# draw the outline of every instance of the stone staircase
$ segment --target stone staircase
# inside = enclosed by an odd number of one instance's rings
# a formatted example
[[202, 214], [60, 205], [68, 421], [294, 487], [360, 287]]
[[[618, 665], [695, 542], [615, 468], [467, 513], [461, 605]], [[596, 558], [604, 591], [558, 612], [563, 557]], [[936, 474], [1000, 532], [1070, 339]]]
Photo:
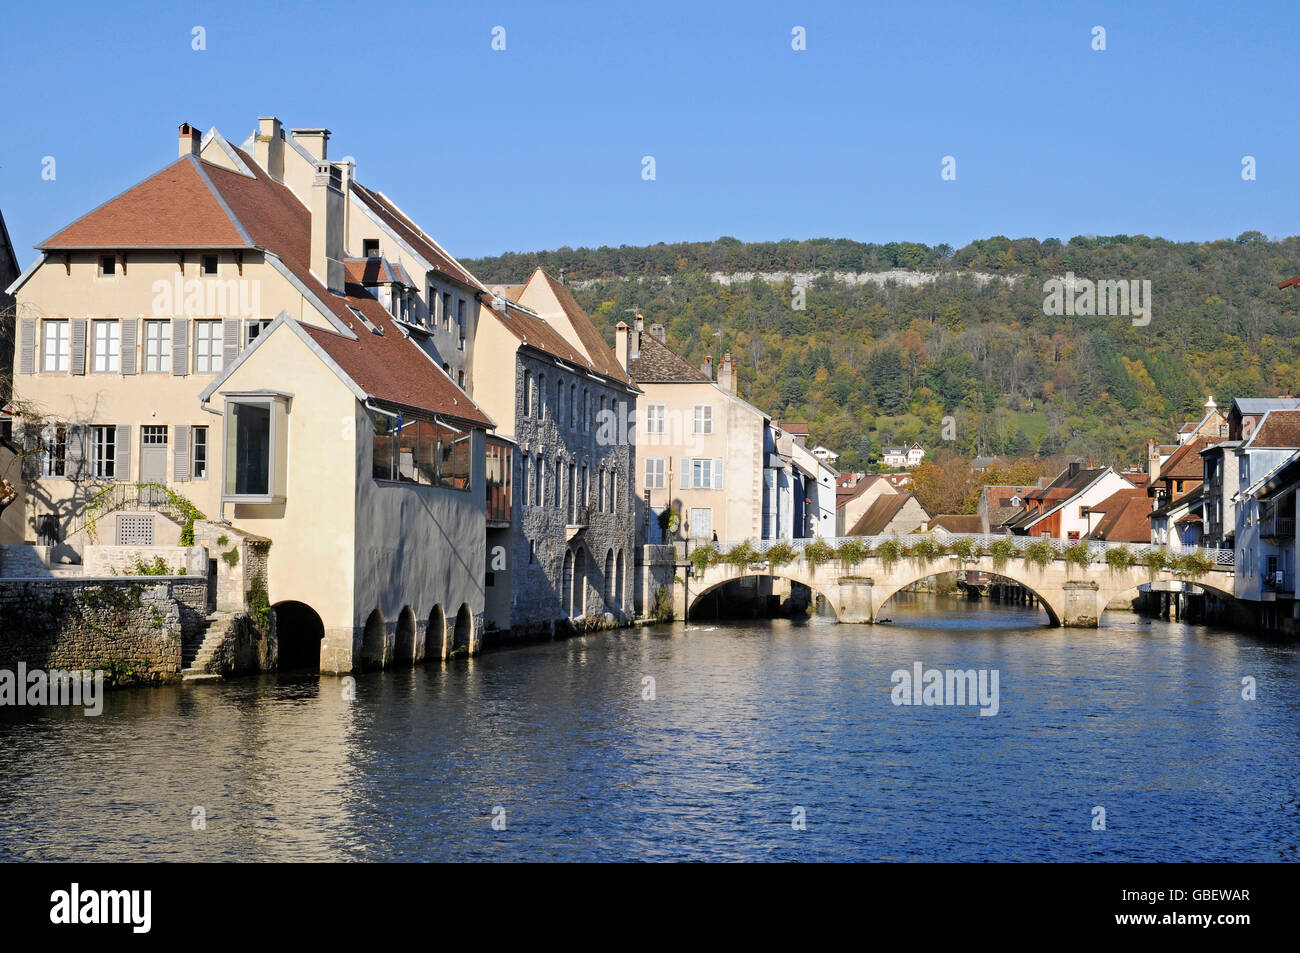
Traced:
[[48, 578], [52, 575], [34, 546], [20, 544], [0, 546], [0, 577], [11, 578]]
[[221, 679], [220, 675], [207, 670], [235, 612], [216, 611], [207, 616], [201, 628], [185, 639], [182, 646], [182, 681], [217, 681]]

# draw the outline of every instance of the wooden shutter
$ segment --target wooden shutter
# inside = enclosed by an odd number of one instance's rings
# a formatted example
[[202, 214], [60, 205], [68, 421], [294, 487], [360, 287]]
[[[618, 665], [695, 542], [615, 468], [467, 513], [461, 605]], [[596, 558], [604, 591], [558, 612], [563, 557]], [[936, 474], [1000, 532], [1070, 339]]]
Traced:
[[[122, 375], [133, 375], [137, 373], [137, 348], [138, 320], [134, 318], [123, 318], [121, 322], [120, 349], [120, 364]], [[126, 479], [120, 475], [118, 479]]]
[[87, 346], [87, 322], [85, 318], [72, 318], [71, 323], [71, 343], [70, 372], [74, 375], [82, 375], [86, 374]]
[[172, 338], [171, 342], [172, 354], [172, 375], [181, 376], [188, 374], [188, 356], [189, 352], [188, 331], [189, 320], [185, 318], [174, 318], [172, 322]]
[[67, 427], [65, 450], [65, 475], [70, 479], [75, 481], [84, 479], [86, 475], [85, 456], [85, 448], [87, 433], [87, 427], [82, 424], [72, 424]]
[[131, 425], [118, 425], [115, 431], [115, 480], [126, 482], [130, 481], [131, 429]]
[[240, 319], [230, 317], [223, 319], [223, 369], [229, 369], [239, 355], [240, 349]]
[[41, 455], [37, 451], [39, 447], [39, 430], [33, 425], [29, 424], [24, 426], [21, 445], [24, 451], [21, 468], [24, 481], [29, 483], [40, 477], [40, 467]]
[[184, 482], [190, 480], [190, 433], [191, 429], [189, 425], [173, 425], [174, 460], [173, 475], [174, 482]]
[[681, 463], [680, 489], [692, 489], [693, 463], [692, 458], [687, 458], [683, 457]]
[[35, 374], [36, 318], [23, 318], [20, 322], [20, 346], [19, 373], [28, 375]]
[[713, 488], [717, 490], [724, 490], [723, 479], [723, 459], [716, 457], [713, 461]]

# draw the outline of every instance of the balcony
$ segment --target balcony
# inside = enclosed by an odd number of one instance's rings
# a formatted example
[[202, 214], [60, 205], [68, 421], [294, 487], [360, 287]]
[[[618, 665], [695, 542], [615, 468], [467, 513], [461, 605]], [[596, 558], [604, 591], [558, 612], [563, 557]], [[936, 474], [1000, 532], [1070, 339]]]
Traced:
[[1281, 593], [1294, 593], [1295, 589], [1293, 572], [1289, 570], [1275, 570], [1275, 571], [1263, 573], [1262, 587], [1266, 592]]
[[1295, 516], [1272, 516], [1260, 520], [1260, 537], [1265, 538], [1289, 538], [1295, 536]]
[[566, 541], [570, 541], [589, 524], [590, 514], [588, 505], [570, 504], [568, 507], [566, 533]]

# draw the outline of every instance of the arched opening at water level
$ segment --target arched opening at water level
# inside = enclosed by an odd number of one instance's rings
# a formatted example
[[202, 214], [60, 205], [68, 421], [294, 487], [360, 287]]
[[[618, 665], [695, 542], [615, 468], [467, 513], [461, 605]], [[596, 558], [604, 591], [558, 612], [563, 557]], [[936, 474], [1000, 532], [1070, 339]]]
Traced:
[[947, 625], [967, 616], [974, 623], [983, 618], [1013, 625], [1059, 625], [1059, 619], [1051, 605], [1038, 592], [1012, 577], [977, 571], [947, 571], [926, 573], [924, 567], [918, 567], [917, 572], [891, 592], [877, 592], [873, 600], [877, 602], [876, 622], [901, 624], [942, 619]]
[[318, 613], [307, 604], [295, 601], [285, 601], [272, 606], [272, 619], [277, 645], [277, 667], [280, 672], [319, 672], [321, 651], [324, 635], [323, 623]]
[[832, 603], [805, 583], [788, 577], [765, 575], [745, 575], [689, 593], [690, 603], [687, 614], [688, 620], [707, 620], [773, 618], [802, 618], [814, 613], [835, 617]]

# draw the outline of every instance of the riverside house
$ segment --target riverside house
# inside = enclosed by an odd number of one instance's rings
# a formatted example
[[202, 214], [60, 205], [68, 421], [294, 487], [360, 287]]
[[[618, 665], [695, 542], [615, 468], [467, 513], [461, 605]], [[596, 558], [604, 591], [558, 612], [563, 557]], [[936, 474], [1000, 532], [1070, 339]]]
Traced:
[[[18, 422], [32, 462], [28, 514], [56, 520], [62, 556], [74, 560], [97, 542], [141, 546], [176, 540], [180, 529], [137, 494], [122, 493], [112, 508], [88, 514], [86, 503], [114, 484], [157, 483], [189, 499], [207, 517], [208, 533], [269, 540], [265, 578], [282, 661], [290, 654], [326, 671], [342, 672], [477, 649], [484, 620], [486, 433], [494, 423], [409, 334], [408, 262], [391, 269], [347, 247], [347, 219], [354, 194], [351, 164], [327, 161], [322, 135], [311, 164], [291, 148], [277, 122], [263, 120], [245, 151], [212, 130], [204, 138], [189, 124], [180, 126], [178, 159], [40, 243], [41, 256], [14, 285], [19, 307], [15, 394], [40, 412]], [[366, 286], [371, 273], [387, 278], [388, 289]]]

